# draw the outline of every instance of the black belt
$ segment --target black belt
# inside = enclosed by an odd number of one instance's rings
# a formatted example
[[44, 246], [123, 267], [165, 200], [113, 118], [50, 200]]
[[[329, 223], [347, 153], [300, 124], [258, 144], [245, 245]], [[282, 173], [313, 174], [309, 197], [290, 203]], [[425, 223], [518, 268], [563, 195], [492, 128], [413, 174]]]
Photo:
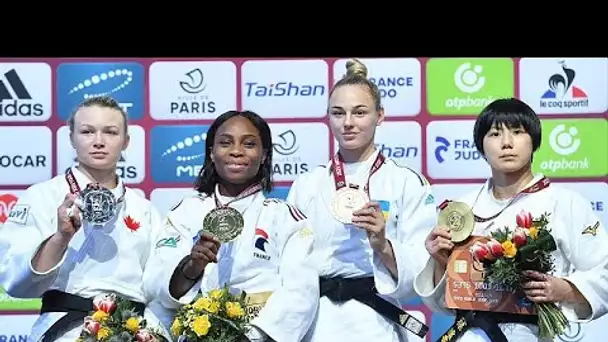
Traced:
[[535, 315], [522, 315], [498, 312], [458, 310], [455, 321], [448, 331], [438, 338], [435, 342], [447, 342], [456, 341], [466, 331], [471, 328], [481, 328], [492, 342], [508, 342], [508, 340], [498, 325], [500, 323], [507, 323], [538, 324], [538, 317]]
[[329, 299], [335, 302], [343, 302], [354, 299], [370, 307], [380, 314], [402, 327], [403, 327], [422, 338], [424, 338], [430, 328], [408, 313], [384, 299], [378, 296], [373, 277], [368, 277], [364, 278], [320, 278], [320, 293], [321, 297], [325, 296]]
[[[45, 333], [42, 338], [41, 342], [53, 342], [68, 331], [83, 324], [84, 318], [89, 315], [94, 310], [93, 305], [93, 300], [57, 290], [51, 290], [44, 293], [42, 297], [42, 305], [40, 313], [55, 312], [67, 312], [67, 314], [54, 323]], [[142, 315], [145, 309], [145, 304], [135, 302], [131, 302], [134, 310], [137, 314]]]

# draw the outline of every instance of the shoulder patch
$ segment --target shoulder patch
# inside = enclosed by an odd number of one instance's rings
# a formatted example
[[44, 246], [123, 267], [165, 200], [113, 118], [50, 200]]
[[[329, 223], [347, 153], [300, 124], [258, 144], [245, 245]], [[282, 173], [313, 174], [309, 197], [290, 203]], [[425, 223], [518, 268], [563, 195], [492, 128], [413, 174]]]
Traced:
[[6, 221], [7, 222], [11, 222], [16, 224], [25, 225], [27, 221], [29, 215], [30, 205], [21, 204], [17, 204], [15, 205], [14, 205], [11, 211], [8, 215]]
[[600, 223], [598, 220], [594, 225], [590, 225], [585, 228], [582, 233], [582, 235], [590, 235], [595, 236], [597, 235], [597, 231], [600, 225]]
[[181, 240], [181, 235], [177, 234], [179, 235], [168, 237], [166, 237], [161, 239], [156, 242], [156, 248], [167, 247], [176, 248], [179, 243]]
[[293, 219], [297, 222], [304, 220], [307, 218], [302, 211], [290, 203], [284, 200], [276, 198], [268, 198], [264, 200], [263, 205], [266, 206], [271, 203], [282, 204], [286, 206], [287, 206], [289, 212]]

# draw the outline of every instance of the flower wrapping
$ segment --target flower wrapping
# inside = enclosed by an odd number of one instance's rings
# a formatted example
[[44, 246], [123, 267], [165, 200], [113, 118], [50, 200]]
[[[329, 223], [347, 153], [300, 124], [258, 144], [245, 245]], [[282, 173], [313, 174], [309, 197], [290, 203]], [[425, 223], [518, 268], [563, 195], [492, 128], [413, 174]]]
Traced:
[[157, 329], [149, 327], [145, 319], [136, 312], [131, 302], [120, 297], [113, 293], [97, 295], [93, 300], [93, 306], [94, 310], [89, 316], [85, 317], [83, 329], [77, 341], [80, 342], [93, 342], [97, 341], [118, 342], [150, 342], [167, 341]]
[[243, 340], [247, 327], [248, 318], [245, 312], [245, 299], [246, 295], [244, 292], [239, 296], [234, 295], [229, 292], [227, 287], [212, 290], [205, 294], [200, 294], [190, 303], [180, 308], [177, 312], [170, 329], [173, 337], [180, 342], [235, 342]]
[[538, 314], [539, 333], [541, 338], [553, 338], [565, 332], [569, 325], [568, 320], [555, 303], [531, 303], [524, 293], [522, 286], [528, 279], [525, 272], [532, 271], [548, 274], [554, 271], [554, 261], [551, 253], [558, 248], [548, 226], [549, 222], [547, 213], [535, 219], [530, 212], [521, 211], [515, 218], [516, 226], [513, 230], [508, 226], [491, 233], [490, 240], [485, 243], [477, 242], [472, 245], [469, 250], [473, 257], [484, 265], [484, 282], [511, 290], [521, 298], [522, 302], [533, 305], [534, 311]]

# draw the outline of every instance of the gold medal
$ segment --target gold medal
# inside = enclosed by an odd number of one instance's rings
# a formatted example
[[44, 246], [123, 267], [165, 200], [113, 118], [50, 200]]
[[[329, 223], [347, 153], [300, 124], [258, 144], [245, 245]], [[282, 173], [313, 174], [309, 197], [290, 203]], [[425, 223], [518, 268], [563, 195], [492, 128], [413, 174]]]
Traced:
[[220, 207], [213, 210], [206, 215], [204, 219], [203, 226], [204, 231], [211, 233], [222, 243], [229, 242], [239, 236], [244, 226], [244, 221], [243, 217], [236, 209], [228, 207]]
[[470, 207], [466, 203], [450, 201], [439, 213], [438, 218], [438, 225], [445, 227], [451, 232], [452, 238], [452, 242], [459, 243], [466, 240], [472, 233], [474, 229], [474, 215]]
[[345, 224], [351, 224], [352, 220], [353, 212], [362, 208], [369, 200], [365, 192], [352, 188], [344, 187], [336, 192], [333, 198], [331, 207], [333, 216], [339, 221]]

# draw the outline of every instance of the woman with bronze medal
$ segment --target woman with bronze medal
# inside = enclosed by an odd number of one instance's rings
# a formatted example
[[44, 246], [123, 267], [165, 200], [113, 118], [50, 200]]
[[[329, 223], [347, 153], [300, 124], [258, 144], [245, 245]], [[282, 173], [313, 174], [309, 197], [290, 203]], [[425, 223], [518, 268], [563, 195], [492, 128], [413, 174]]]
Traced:
[[[29, 187], [19, 199], [0, 234], [0, 282], [9, 295], [18, 298], [42, 298], [41, 314], [32, 329], [29, 339], [33, 341], [74, 341], [83, 333], [85, 317], [92, 314], [94, 301], [111, 293], [127, 300], [139, 315], [143, 314], [150, 327], [160, 328], [158, 318], [147, 307], [153, 298], [148, 286], [154, 282], [156, 262], [150, 261], [149, 254], [162, 228], [160, 217], [150, 202], [125, 185], [117, 173], [117, 162], [129, 143], [127, 115], [113, 98], [105, 97], [92, 97], [81, 103], [71, 115], [68, 121], [71, 142], [76, 152], [77, 164], [67, 169], [65, 173]], [[168, 314], [167, 310], [159, 310], [158, 315]]]
[[[432, 310], [455, 314], [455, 324], [436, 341], [476, 342], [480, 341], [511, 342], [554, 341], [540, 335], [538, 312], [530, 309], [540, 304], [557, 304], [558, 311], [572, 324], [593, 320], [605, 314], [608, 307], [608, 238], [604, 227], [589, 206], [589, 201], [578, 194], [550, 181], [545, 175], [532, 173], [533, 154], [541, 147], [541, 123], [535, 112], [528, 105], [517, 99], [498, 99], [487, 106], [477, 118], [473, 133], [476, 146], [491, 168], [492, 176], [483, 186], [456, 201], [447, 201], [440, 205], [440, 223], [428, 236], [425, 243], [431, 258], [415, 280], [415, 289]], [[507, 290], [497, 287], [488, 287], [484, 279], [488, 274], [479, 263], [480, 255], [486, 255], [486, 260], [517, 257], [519, 249], [523, 253], [527, 244], [533, 246], [541, 228], [547, 226], [549, 233], [545, 237], [554, 242], [550, 255], [555, 266], [552, 272], [540, 272], [527, 269], [516, 275], [521, 278], [521, 289]], [[493, 241], [486, 245], [471, 245], [476, 239], [490, 235]], [[506, 228], [510, 229], [503, 243], [493, 243], [503, 237]], [[528, 252], [524, 258], [531, 262], [536, 257]]]
[[318, 274], [308, 259], [312, 246], [313, 237], [306, 218], [297, 208], [283, 201], [266, 197], [264, 193], [272, 190], [272, 139], [269, 125], [258, 115], [250, 111], [229, 111], [219, 116], [206, 133], [204, 165], [196, 181], [197, 195], [184, 198], [168, 213], [167, 224], [175, 229], [176, 242], [173, 246], [159, 248], [160, 252], [173, 258], [173, 265], [167, 270], [165, 282], [159, 283], [161, 301], [167, 308], [176, 309], [191, 302], [198, 292], [206, 293], [212, 290], [227, 287], [234, 293], [244, 292], [248, 298], [256, 298], [256, 307], [246, 311], [258, 311], [250, 317], [249, 328], [243, 341], [270, 341], [283, 342], [300, 341], [310, 326], [317, 308], [318, 288]]
[[424, 238], [436, 224], [436, 211], [429, 184], [421, 175], [385, 156], [374, 146], [376, 127], [383, 123], [385, 116], [378, 87], [367, 77], [367, 69], [359, 60], [352, 60], [347, 63], [347, 74], [336, 83], [330, 95], [328, 108], [330, 128], [340, 148], [327, 165], [319, 166], [296, 179], [287, 199], [305, 211], [312, 222], [315, 234], [315, 246], [312, 258], [320, 274], [320, 298], [318, 315], [307, 337], [307, 341], [323, 342], [336, 340], [353, 342], [364, 341], [406, 341], [425, 336], [428, 328], [417, 319], [399, 308], [415, 294], [412, 287], [414, 274], [424, 266], [423, 261], [426, 252], [423, 246]]

